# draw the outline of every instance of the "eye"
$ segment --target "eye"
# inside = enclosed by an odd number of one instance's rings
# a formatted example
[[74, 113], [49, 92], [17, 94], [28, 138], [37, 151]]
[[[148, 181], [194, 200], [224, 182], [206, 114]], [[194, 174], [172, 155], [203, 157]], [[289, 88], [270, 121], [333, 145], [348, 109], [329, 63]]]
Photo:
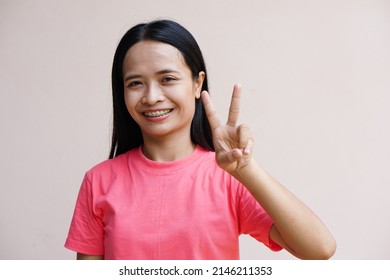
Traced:
[[127, 86], [129, 88], [135, 88], [141, 86], [142, 86], [142, 82], [140, 81], [132, 81], [128, 83]]
[[167, 83], [172, 82], [176, 80], [177, 79], [171, 76], [165, 76], [167, 77], [163, 77], [162, 82]]

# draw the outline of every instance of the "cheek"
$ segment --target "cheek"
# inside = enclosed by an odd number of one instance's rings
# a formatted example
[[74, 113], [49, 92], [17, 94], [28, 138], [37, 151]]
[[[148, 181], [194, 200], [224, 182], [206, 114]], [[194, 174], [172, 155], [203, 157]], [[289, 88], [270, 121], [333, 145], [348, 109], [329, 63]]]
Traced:
[[134, 114], [135, 114], [138, 102], [136, 98], [133, 96], [125, 94], [125, 104], [128, 111], [133, 118], [134, 118]]
[[195, 96], [194, 98], [187, 100], [185, 107], [186, 107], [186, 111], [189, 118], [190, 117], [192, 119], [194, 115], [195, 112], [196, 102]]
[[197, 100], [196, 96], [196, 92], [192, 89], [190, 93], [188, 94], [186, 104], [187, 102], [187, 105], [191, 111], [195, 111], [196, 101]]

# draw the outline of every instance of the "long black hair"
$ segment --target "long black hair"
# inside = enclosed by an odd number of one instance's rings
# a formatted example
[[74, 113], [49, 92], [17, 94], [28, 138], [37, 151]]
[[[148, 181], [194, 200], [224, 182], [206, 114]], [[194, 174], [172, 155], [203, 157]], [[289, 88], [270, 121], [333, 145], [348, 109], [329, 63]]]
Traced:
[[[127, 31], [120, 41], [115, 53], [113, 61], [112, 76], [113, 116], [112, 140], [109, 158], [113, 158], [130, 150], [141, 145], [143, 141], [140, 127], [138, 125], [130, 115], [125, 104], [124, 93], [123, 68], [123, 64], [127, 51], [135, 44], [143, 40], [151, 40], [166, 43], [171, 45], [180, 51], [183, 56], [186, 63], [191, 70], [193, 79], [197, 79], [199, 74], [202, 70], [206, 74], [202, 86], [202, 90], [208, 90], [207, 73], [202, 53], [195, 39], [188, 30], [176, 22], [169, 20], [157, 20], [147, 23], [138, 24]], [[198, 145], [207, 150], [214, 151], [210, 126], [201, 100], [200, 98], [195, 100], [195, 111], [191, 126], [191, 139], [193, 143]]]

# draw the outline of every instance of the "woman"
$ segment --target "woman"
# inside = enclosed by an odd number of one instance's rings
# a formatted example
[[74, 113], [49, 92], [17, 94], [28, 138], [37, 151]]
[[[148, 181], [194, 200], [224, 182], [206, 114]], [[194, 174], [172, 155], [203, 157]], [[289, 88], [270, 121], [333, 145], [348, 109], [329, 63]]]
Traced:
[[274, 251], [285, 249], [300, 259], [328, 259], [334, 254], [336, 245], [331, 234], [316, 215], [284, 187], [265, 172], [252, 157], [253, 139], [249, 127], [245, 125], [237, 125], [241, 92], [241, 85], [234, 86], [227, 124], [223, 126], [216, 115], [208, 93], [206, 69], [201, 52], [193, 36], [182, 26], [172, 21], [161, 20], [134, 26], [124, 36], [119, 44], [114, 57], [112, 76], [114, 119], [112, 143], [110, 159], [99, 164], [87, 172], [81, 187], [68, 237], [65, 246], [77, 252], [77, 259], [239, 259], [238, 240], [239, 234], [249, 234]]

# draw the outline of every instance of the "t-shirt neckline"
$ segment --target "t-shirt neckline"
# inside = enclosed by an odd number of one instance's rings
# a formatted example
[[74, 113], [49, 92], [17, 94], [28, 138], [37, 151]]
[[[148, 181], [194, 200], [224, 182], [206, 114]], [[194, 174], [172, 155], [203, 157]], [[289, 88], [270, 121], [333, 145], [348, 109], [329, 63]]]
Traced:
[[151, 160], [144, 155], [142, 151], [142, 144], [136, 151], [138, 160], [140, 161], [136, 164], [139, 164], [138, 168], [143, 168], [141, 169], [147, 170], [153, 173], [165, 174], [179, 171], [186, 168], [194, 162], [199, 159], [201, 155], [207, 153], [204, 149], [197, 145], [194, 150], [191, 154], [181, 159], [173, 161], [165, 162], [160, 162]]

